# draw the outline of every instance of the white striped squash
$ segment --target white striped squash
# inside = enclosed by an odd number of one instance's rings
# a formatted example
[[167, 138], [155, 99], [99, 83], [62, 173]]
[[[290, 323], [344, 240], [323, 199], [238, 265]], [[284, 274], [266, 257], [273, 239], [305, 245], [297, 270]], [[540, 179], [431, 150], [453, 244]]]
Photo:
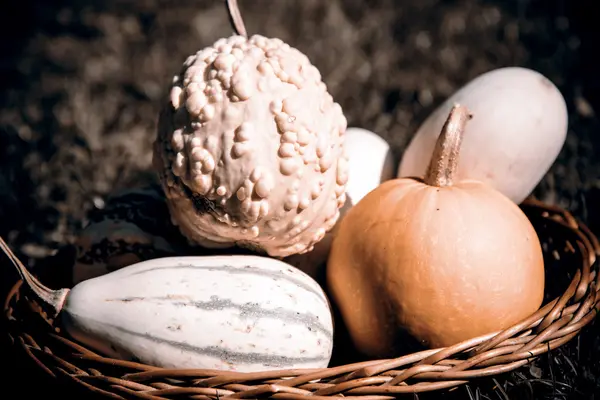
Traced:
[[333, 344], [333, 319], [328, 299], [320, 286], [308, 275], [284, 262], [267, 257], [248, 255], [217, 256], [193, 256], [160, 258], [141, 262], [80, 283], [71, 290], [64, 305], [63, 316], [67, 332], [76, 339], [99, 351], [116, 358], [139, 361], [151, 365], [170, 368], [200, 368], [249, 372], [275, 369], [327, 367], [331, 357]]

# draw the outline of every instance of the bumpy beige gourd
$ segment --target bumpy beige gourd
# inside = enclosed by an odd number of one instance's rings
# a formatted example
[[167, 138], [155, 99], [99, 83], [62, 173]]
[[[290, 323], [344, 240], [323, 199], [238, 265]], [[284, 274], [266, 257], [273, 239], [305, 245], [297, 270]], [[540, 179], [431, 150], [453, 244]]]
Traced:
[[335, 225], [344, 202], [347, 177], [347, 161], [343, 147], [343, 136], [348, 124], [341, 108], [328, 92], [319, 72], [304, 54], [280, 40], [254, 35], [250, 39], [237, 35], [220, 40], [187, 59], [180, 74], [174, 78], [169, 102], [160, 115], [158, 135], [154, 148], [154, 166], [159, 172], [173, 221], [193, 243], [214, 248], [238, 245], [265, 252], [272, 256], [283, 257], [308, 251]]

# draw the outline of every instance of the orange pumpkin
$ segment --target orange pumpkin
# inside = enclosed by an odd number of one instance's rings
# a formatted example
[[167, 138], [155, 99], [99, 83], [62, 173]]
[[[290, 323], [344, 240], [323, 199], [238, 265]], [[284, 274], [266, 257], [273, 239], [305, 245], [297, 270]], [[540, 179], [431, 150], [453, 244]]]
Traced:
[[544, 265], [542, 249], [535, 230], [521, 209], [503, 194], [484, 183], [472, 180], [453, 182], [464, 128], [471, 115], [464, 106], [456, 105], [451, 111], [436, 144], [425, 178], [403, 178], [387, 181], [369, 193], [349, 211], [341, 222], [328, 259], [327, 281], [331, 296], [337, 304], [352, 340], [361, 353], [371, 356], [390, 357], [399, 352], [407, 335], [429, 348], [449, 346], [461, 341], [506, 328], [535, 312], [542, 305], [544, 290]]

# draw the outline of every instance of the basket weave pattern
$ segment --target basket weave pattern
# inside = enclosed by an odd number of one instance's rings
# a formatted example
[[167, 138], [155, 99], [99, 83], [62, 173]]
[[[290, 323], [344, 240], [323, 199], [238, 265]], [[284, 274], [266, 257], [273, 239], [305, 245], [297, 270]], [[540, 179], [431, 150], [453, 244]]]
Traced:
[[538, 231], [546, 255], [558, 269], [557, 273], [566, 274], [572, 280], [568, 286], [560, 288], [561, 295], [546, 299], [544, 306], [525, 320], [502, 332], [475, 338], [447, 348], [427, 350], [393, 359], [368, 361], [316, 370], [294, 370], [253, 373], [237, 373], [208, 370], [183, 370], [163, 369], [137, 363], [106, 358], [70, 340], [56, 328], [57, 323], [48, 317], [22, 287], [21, 281], [16, 284], [6, 299], [5, 310], [11, 340], [43, 370], [54, 377], [68, 379], [104, 396], [121, 399], [126, 398], [157, 399], [186, 398], [203, 399], [267, 397], [281, 399], [327, 398], [343, 396], [365, 399], [393, 398], [395, 394], [426, 392], [459, 386], [473, 379], [508, 372], [529, 363], [533, 358], [567, 343], [594, 319], [600, 307], [597, 256], [600, 252], [598, 240], [585, 225], [579, 223], [567, 211], [529, 199], [521, 206]]

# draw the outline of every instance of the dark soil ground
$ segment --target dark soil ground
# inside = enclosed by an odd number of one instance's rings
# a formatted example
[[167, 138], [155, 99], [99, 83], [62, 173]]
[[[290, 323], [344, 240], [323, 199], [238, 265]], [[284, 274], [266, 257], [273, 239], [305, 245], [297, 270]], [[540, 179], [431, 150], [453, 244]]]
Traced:
[[[32, 268], [65, 244], [71, 243], [92, 209], [102, 206], [105, 195], [118, 188], [150, 181], [155, 177], [148, 171], [159, 103], [171, 78], [188, 55], [232, 32], [222, 1], [201, 0], [20, 0], [0, 3], [0, 234]], [[599, 154], [600, 64], [595, 53], [600, 34], [590, 1], [580, 0], [419, 0], [240, 0], [240, 5], [249, 32], [279, 37], [305, 52], [320, 70], [332, 94], [344, 109], [350, 125], [368, 128], [388, 139], [399, 158], [417, 126], [441, 101], [478, 74], [497, 67], [517, 65], [536, 69], [553, 81], [564, 94], [570, 113], [570, 132], [561, 156], [535, 192], [542, 200], [565, 207], [588, 224], [595, 232], [600, 232], [600, 159]], [[496, 379], [511, 398], [592, 399], [600, 397], [600, 331], [598, 322], [570, 344], [541, 358], [536, 365]], [[35, 374], [15, 368], [15, 374], [0, 378], [2, 388], [11, 387], [16, 378], [27, 376], [20, 398], [28, 399], [40, 393]], [[460, 398], [505, 398], [499, 392], [475, 384], [453, 392]], [[3, 347], [0, 356], [5, 367], [17, 364], [13, 354]], [[17, 277], [2, 263], [3, 287], [7, 287]]]

